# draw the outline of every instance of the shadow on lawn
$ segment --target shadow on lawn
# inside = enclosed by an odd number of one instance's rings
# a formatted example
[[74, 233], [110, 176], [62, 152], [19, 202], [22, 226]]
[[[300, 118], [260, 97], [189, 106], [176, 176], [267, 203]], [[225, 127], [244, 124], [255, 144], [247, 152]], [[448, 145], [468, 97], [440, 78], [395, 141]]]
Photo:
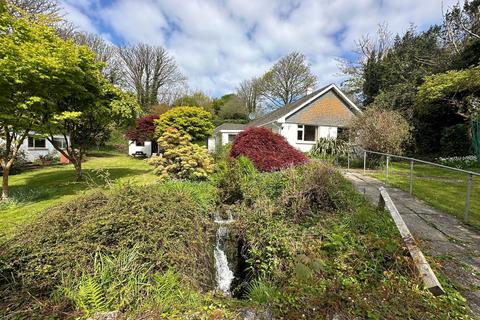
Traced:
[[[75, 181], [76, 177], [73, 168], [67, 168], [57, 171], [53, 171], [39, 172], [25, 179], [24, 184], [13, 186], [10, 189], [12, 198], [16, 199], [17, 205], [27, 204], [35, 201], [52, 200], [59, 198], [66, 195], [72, 195], [84, 190], [105, 185], [109, 181], [114, 181], [121, 178], [145, 174], [150, 171], [147, 169], [125, 168], [103, 168], [99, 171], [91, 169], [83, 169], [84, 179], [79, 182]], [[102, 175], [108, 172], [106, 180]]]

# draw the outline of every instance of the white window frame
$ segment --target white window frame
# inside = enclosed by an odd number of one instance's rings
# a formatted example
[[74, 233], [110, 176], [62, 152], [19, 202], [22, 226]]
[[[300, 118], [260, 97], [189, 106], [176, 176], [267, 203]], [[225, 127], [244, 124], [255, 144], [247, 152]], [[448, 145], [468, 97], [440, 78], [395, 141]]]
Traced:
[[[47, 142], [46, 138], [38, 138], [31, 136], [30, 135], [27, 139], [27, 145], [28, 149], [47, 149]], [[37, 141], [39, 141], [42, 140], [44, 141], [44, 146], [40, 147], [37, 147], [36, 144]], [[30, 139], [32, 139], [32, 147], [30, 144]]]
[[[309, 143], [314, 143], [316, 139], [318, 127], [314, 126], [310, 126], [315, 128], [315, 136], [313, 140], [305, 140], [305, 127], [306, 125], [302, 125], [298, 124], [297, 127], [296, 137], [298, 142]], [[299, 139], [298, 134], [300, 132], [302, 132], [301, 137], [301, 139]], [[310, 125], [307, 125], [308, 126]]]
[[67, 147], [67, 142], [65, 138], [61, 138], [55, 137], [53, 139], [53, 143], [55, 144], [60, 143], [60, 149], [66, 149]]

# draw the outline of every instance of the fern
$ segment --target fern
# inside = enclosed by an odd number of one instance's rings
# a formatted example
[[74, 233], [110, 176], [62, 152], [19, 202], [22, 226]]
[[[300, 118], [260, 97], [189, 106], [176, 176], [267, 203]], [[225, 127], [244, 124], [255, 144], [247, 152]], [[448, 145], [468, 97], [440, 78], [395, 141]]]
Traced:
[[80, 298], [84, 301], [87, 308], [88, 309], [84, 311], [91, 311], [95, 312], [100, 311], [105, 311], [109, 309], [109, 307], [106, 302], [106, 298], [101, 286], [96, 282], [94, 278], [90, 277], [84, 282], [80, 285], [78, 293]]
[[62, 294], [73, 302], [77, 308], [88, 314], [100, 311], [107, 311], [112, 309], [121, 310], [137, 304], [153, 290], [151, 283], [152, 276], [151, 276], [153, 265], [142, 261], [138, 248], [136, 246], [129, 250], [122, 250], [116, 255], [112, 256], [104, 254], [98, 251], [93, 255], [93, 266], [92, 270], [84, 272], [82, 276], [76, 279], [74, 278], [62, 279], [61, 295]]

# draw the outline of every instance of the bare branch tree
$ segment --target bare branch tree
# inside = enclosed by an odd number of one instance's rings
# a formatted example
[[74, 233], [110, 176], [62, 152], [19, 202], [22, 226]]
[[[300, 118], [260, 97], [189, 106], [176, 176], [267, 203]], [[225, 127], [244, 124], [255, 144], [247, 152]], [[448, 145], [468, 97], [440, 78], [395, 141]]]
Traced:
[[102, 72], [107, 79], [114, 85], [121, 86], [124, 84], [124, 72], [122, 67], [122, 63], [118, 54], [118, 48], [114, 45], [106, 41], [100, 36], [94, 34], [79, 32], [75, 32], [72, 37], [76, 43], [87, 46], [95, 52], [97, 61], [105, 62], [105, 65]]
[[297, 52], [293, 52], [282, 58], [262, 77], [261, 84], [262, 97], [269, 101], [274, 107], [281, 107], [293, 102], [303, 96], [316, 85], [317, 80], [310, 70], [310, 66], [307, 62], [304, 54]]
[[137, 44], [133, 46], [123, 47], [119, 49], [119, 55], [124, 65], [127, 85], [135, 91], [138, 100], [144, 110], [147, 110], [152, 105], [158, 104], [159, 98], [160, 90], [179, 82], [185, 81], [185, 77], [181, 74], [175, 61], [164, 48], [143, 44]]
[[369, 35], [362, 36], [359, 40], [355, 41], [356, 48], [356, 59], [352, 60], [349, 60], [341, 58], [337, 59], [339, 69], [342, 76], [347, 76], [347, 78], [341, 85], [343, 90], [359, 104], [363, 99], [362, 95], [364, 79], [364, 72], [368, 59], [373, 54], [380, 59], [383, 59], [388, 53], [392, 46], [392, 33], [389, 31], [387, 23], [378, 24], [377, 32], [373, 38]]
[[261, 86], [260, 79], [256, 78], [251, 79], [242, 81], [237, 88], [236, 91], [237, 96], [244, 102], [247, 111], [249, 115], [254, 115], [258, 111], [259, 105], [261, 101]]
[[463, 6], [458, 2], [445, 12], [444, 11], [442, 2], [443, 25], [446, 32], [448, 41], [453, 47], [456, 53], [460, 53], [460, 47], [463, 47], [470, 37], [480, 40], [480, 3], [474, 1], [470, 2], [466, 1]]
[[21, 10], [32, 16], [40, 14], [49, 15], [58, 15], [60, 8], [57, 0], [7, 0], [7, 6], [9, 10], [12, 14], [17, 16], [22, 14]]
[[173, 106], [181, 97], [188, 95], [191, 91], [186, 81], [179, 81], [173, 83], [167, 84], [161, 87], [159, 91], [158, 96], [159, 103], [165, 105], [169, 106]]

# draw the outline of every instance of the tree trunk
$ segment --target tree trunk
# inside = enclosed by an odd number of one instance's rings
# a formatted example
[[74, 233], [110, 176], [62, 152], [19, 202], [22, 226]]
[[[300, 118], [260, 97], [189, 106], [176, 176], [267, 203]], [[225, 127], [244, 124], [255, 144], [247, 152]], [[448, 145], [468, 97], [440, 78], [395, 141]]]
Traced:
[[83, 176], [81, 160], [78, 160], [76, 159], [73, 164], [74, 164], [74, 166], [76, 174], [76, 180], [77, 182], [82, 180]]
[[3, 171], [2, 190], [2, 198], [0, 199], [4, 200], [9, 198], [9, 186], [8, 182], [10, 169], [10, 166], [6, 165], [8, 166], [3, 167]]

